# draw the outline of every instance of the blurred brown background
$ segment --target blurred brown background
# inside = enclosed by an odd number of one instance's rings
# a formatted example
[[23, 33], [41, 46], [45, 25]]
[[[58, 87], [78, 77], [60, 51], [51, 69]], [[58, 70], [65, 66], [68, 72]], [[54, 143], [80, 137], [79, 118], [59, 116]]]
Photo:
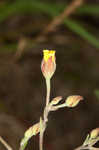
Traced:
[[[42, 10], [40, 11], [41, 4], [50, 4], [49, 8], [54, 5], [58, 7], [67, 5], [67, 8], [71, 1], [72, 0], [19, 0], [0, 0], [0, 9], [1, 13], [0, 18], [0, 135], [12, 146], [14, 150], [18, 150], [20, 141], [23, 136], [25, 130], [38, 121], [40, 116], [42, 115], [45, 104], [46, 88], [44, 79], [41, 72], [40, 66], [42, 58], [42, 49], [52, 49], [56, 50], [57, 69], [52, 79], [51, 84], [51, 98], [58, 96], [63, 96], [64, 100], [68, 95], [82, 95], [85, 99], [76, 107], [71, 109], [67, 108], [61, 109], [55, 112], [50, 113], [49, 118], [48, 126], [44, 138], [44, 148], [47, 150], [72, 150], [76, 147], [82, 144], [87, 134], [94, 128], [99, 127], [99, 100], [95, 93], [99, 94], [98, 93], [99, 85], [99, 46], [98, 42], [99, 36], [99, 0], [86, 0], [82, 6], [83, 10], [82, 15], [78, 10], [68, 17], [72, 20], [77, 21], [88, 33], [92, 35], [92, 39], [85, 34], [77, 34], [74, 29], [73, 31], [62, 23], [55, 31], [46, 36], [43, 42], [36, 43], [35, 40], [46, 27], [52, 21], [52, 17]], [[32, 149], [39, 150], [39, 136], [32, 137], [26, 149]], [[92, 5], [96, 9], [92, 10], [93, 14], [89, 13], [86, 13], [85, 6], [88, 10], [89, 5], [92, 9]], [[4, 146], [0, 143], [0, 150], [5, 150]], [[97, 42], [93, 40], [94, 36], [97, 40]], [[97, 9], [96, 13], [93, 12]], [[79, 28], [76, 29], [79, 31]], [[38, 7], [34, 7], [37, 5]], [[41, 6], [47, 8], [45, 6]]]

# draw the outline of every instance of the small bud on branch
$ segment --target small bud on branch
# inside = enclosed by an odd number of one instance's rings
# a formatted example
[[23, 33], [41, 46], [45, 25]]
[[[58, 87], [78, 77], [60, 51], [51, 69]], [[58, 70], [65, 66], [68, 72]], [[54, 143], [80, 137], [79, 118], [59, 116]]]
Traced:
[[66, 101], [65, 102], [67, 107], [75, 107], [82, 99], [83, 101], [83, 97], [78, 95], [73, 95], [75, 96], [71, 96], [67, 97]]
[[59, 97], [56, 97], [53, 99], [52, 100], [50, 103], [51, 106], [54, 105], [58, 104], [62, 99], [62, 96], [57, 96]]

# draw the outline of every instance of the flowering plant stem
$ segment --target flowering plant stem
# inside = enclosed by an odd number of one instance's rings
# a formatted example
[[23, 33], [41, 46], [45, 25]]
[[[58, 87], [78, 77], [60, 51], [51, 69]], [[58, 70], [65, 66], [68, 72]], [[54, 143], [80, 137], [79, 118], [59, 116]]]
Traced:
[[81, 146], [73, 150], [82, 150], [86, 149], [93, 150], [99, 150], [99, 148], [98, 148], [91, 146], [83, 147], [85, 146]]
[[46, 106], [48, 106], [50, 99], [50, 78], [47, 78], [46, 81], [47, 92], [46, 101]]
[[50, 78], [46, 78], [46, 86], [47, 90], [46, 101], [46, 105], [44, 109], [44, 111], [43, 118], [44, 116], [43, 120], [44, 118], [43, 122], [43, 126], [41, 127], [43, 127], [40, 131], [40, 139], [39, 142], [40, 140], [39, 145], [39, 149], [42, 150], [43, 150], [43, 141], [44, 133], [46, 128], [46, 124], [48, 120], [49, 107], [48, 109], [48, 107], [50, 99]]

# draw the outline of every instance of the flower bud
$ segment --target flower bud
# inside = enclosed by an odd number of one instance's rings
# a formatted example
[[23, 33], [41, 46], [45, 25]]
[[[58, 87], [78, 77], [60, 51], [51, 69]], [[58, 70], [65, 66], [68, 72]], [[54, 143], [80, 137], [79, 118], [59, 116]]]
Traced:
[[75, 96], [69, 96], [66, 100], [65, 102], [67, 107], [74, 107], [81, 101], [79, 100], [83, 100], [83, 97], [78, 95], [73, 95]]
[[58, 104], [62, 99], [62, 96], [57, 96], [59, 97], [55, 97], [50, 103], [51, 106], [54, 105]]
[[28, 140], [34, 135], [38, 134], [40, 131], [40, 123], [36, 123], [36, 124], [32, 126], [27, 130], [26, 131], [24, 135], [24, 138], [21, 140], [20, 145], [20, 149], [18, 150], [24, 150], [28, 143]]
[[90, 137], [91, 139], [96, 138], [99, 136], [99, 128], [95, 128], [97, 129], [93, 129], [90, 134]]
[[50, 79], [53, 75], [56, 69], [55, 55], [55, 51], [53, 50], [43, 50], [43, 59], [41, 65], [41, 70], [45, 78], [49, 78]]
[[30, 138], [34, 135], [38, 134], [40, 131], [40, 125], [41, 124], [37, 123], [36, 124], [30, 127], [25, 133], [25, 137]]

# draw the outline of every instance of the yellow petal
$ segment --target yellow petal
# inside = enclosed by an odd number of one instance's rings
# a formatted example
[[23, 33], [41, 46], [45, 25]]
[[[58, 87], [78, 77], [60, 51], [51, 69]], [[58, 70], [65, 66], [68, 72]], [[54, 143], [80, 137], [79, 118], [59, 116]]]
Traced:
[[44, 60], [47, 61], [48, 61], [48, 60], [52, 55], [52, 61], [56, 60], [55, 59], [55, 50], [43, 50]]

